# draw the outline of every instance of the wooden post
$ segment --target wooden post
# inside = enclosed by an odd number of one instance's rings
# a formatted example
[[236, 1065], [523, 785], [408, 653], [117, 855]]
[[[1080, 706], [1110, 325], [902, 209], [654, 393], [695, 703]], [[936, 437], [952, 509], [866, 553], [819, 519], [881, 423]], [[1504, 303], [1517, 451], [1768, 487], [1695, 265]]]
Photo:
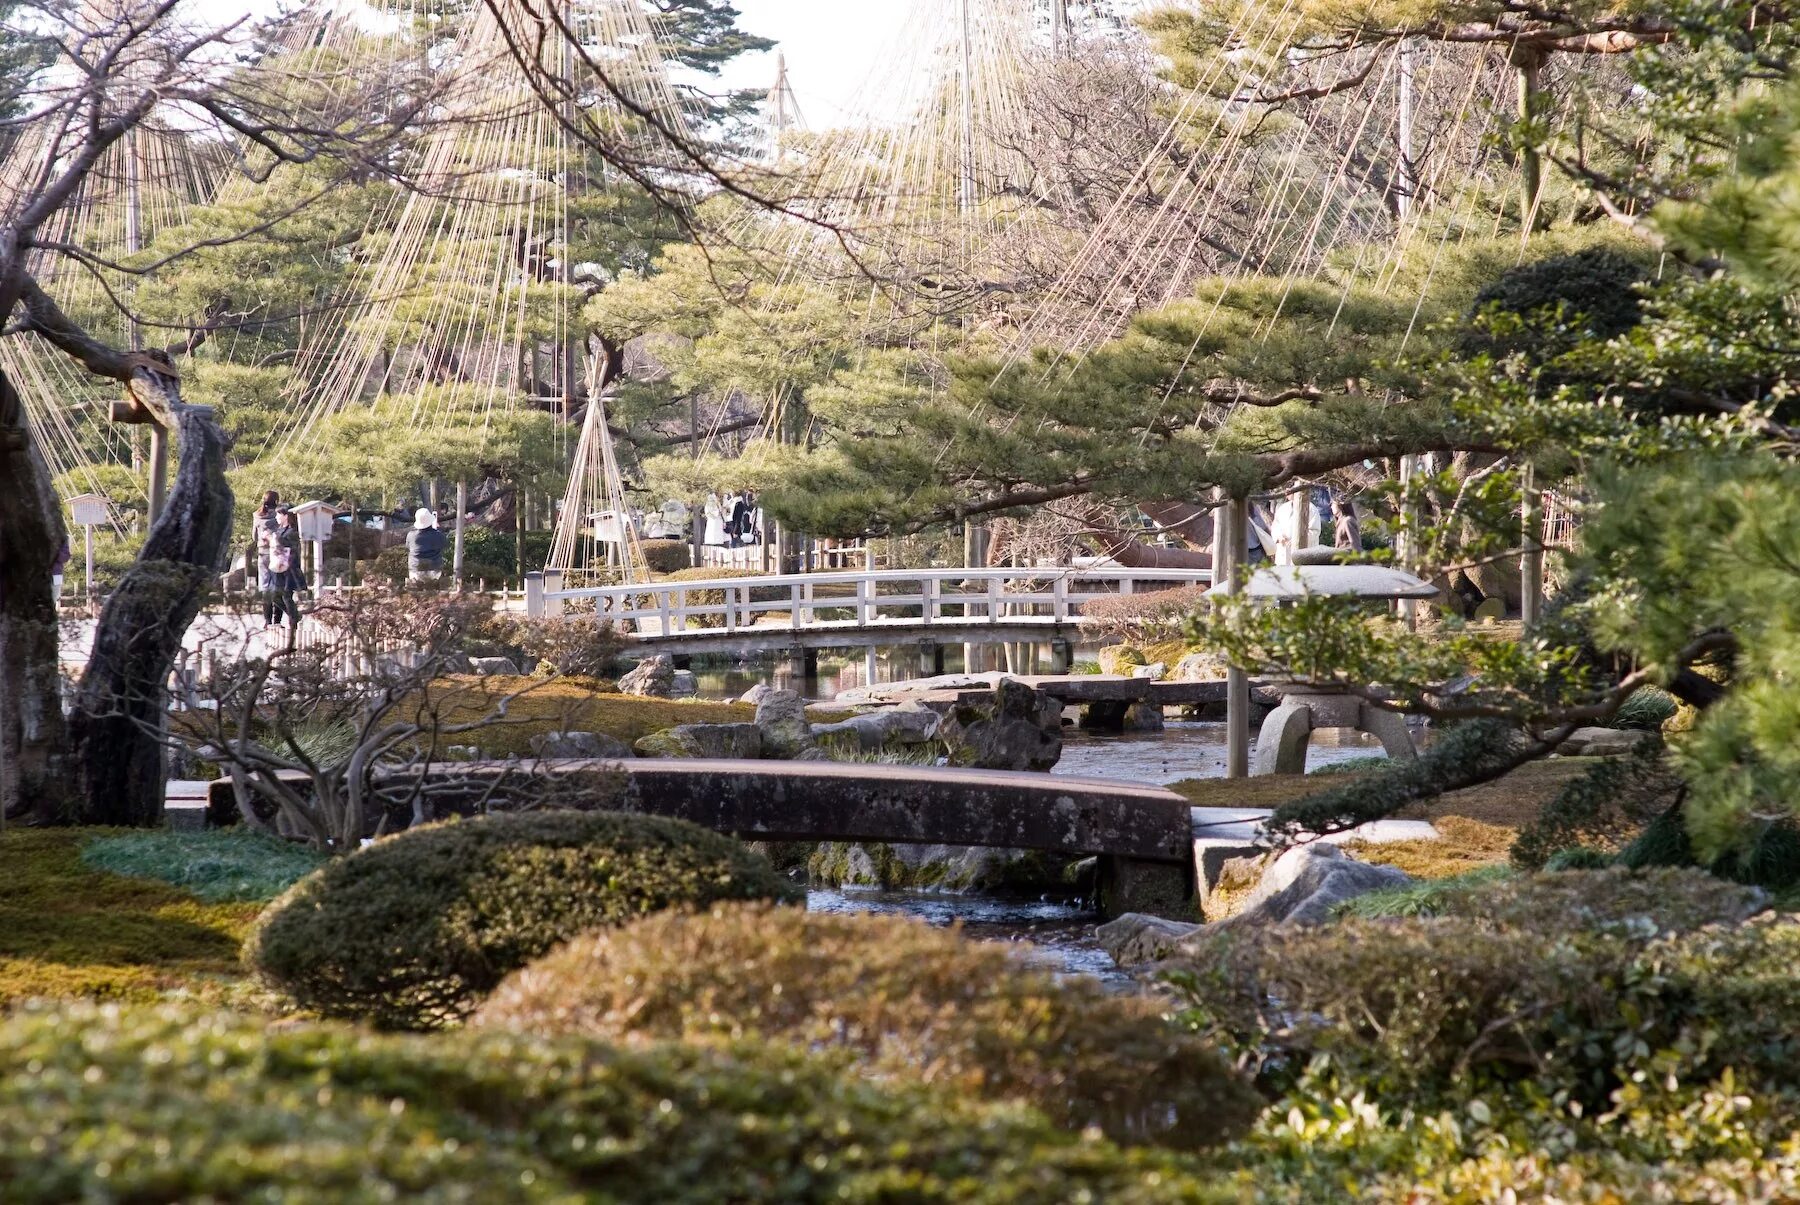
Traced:
[[[1221, 589], [1226, 596], [1236, 596], [1241, 590], [1240, 572], [1247, 545], [1246, 530], [1247, 507], [1245, 499], [1225, 496], [1221, 492], [1215, 531], [1213, 558], [1215, 588]], [[1227, 668], [1227, 778], [1239, 778], [1248, 776], [1249, 693], [1247, 675], [1241, 667], [1233, 665]]]
[[153, 527], [163, 511], [168, 491], [168, 447], [167, 432], [161, 424], [151, 421], [149, 438], [150, 446], [148, 496], [148, 525]]
[[84, 524], [85, 555], [84, 596], [87, 611], [91, 618], [94, 614], [96, 595], [94, 582], [95, 570], [95, 558], [93, 542], [93, 524]]
[[462, 580], [464, 560], [464, 545], [465, 517], [467, 509], [467, 486], [465, 481], [459, 480], [456, 486], [456, 512], [453, 531], [453, 573], [454, 589], [459, 594], [462, 590]]
[[[1417, 456], [1407, 455], [1401, 457], [1399, 466], [1402, 495], [1401, 521], [1396, 540], [1396, 550], [1399, 567], [1411, 572], [1416, 560], [1417, 528], [1420, 516], [1408, 496], [1417, 470]], [[1410, 599], [1404, 599], [1397, 602], [1399, 613], [1409, 630], [1417, 628], [1417, 601]]]

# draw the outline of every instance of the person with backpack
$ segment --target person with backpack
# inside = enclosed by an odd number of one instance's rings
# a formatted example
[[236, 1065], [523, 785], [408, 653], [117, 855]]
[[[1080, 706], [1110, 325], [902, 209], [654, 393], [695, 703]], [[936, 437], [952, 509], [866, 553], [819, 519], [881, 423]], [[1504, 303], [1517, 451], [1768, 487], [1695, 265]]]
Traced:
[[306, 581], [299, 564], [300, 544], [297, 528], [290, 508], [284, 505], [275, 509], [273, 526], [257, 526], [260, 584], [263, 593], [265, 630], [279, 627], [285, 621], [291, 631], [300, 621], [295, 592], [305, 588]]
[[413, 529], [407, 535], [409, 582], [415, 585], [434, 586], [442, 580], [443, 556], [446, 540], [438, 525], [438, 516], [431, 510], [421, 506], [415, 512]]

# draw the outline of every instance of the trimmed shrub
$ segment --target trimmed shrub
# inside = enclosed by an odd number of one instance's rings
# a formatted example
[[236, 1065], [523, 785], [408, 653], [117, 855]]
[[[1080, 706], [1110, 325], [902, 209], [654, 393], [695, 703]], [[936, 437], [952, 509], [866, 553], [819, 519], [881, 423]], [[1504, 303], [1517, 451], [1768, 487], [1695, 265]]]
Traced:
[[254, 927], [244, 951], [250, 965], [301, 1005], [327, 1016], [365, 1019], [385, 1028], [432, 1028], [458, 1020], [508, 974], [577, 933], [673, 906], [700, 906], [727, 899], [796, 900], [801, 895], [762, 858], [734, 840], [677, 820], [608, 812], [546, 812], [490, 816], [409, 830], [326, 865], [274, 902]]
[[[662, 578], [662, 582], [748, 578], [765, 576], [758, 570], [721, 569], [699, 566], [668, 573]], [[726, 601], [726, 592], [723, 588], [714, 590], [695, 590], [686, 594], [689, 607], [723, 607]], [[764, 602], [788, 597], [790, 592], [786, 587], [751, 590], [750, 597], [752, 602]], [[703, 615], [690, 615], [687, 621], [690, 626], [701, 628], [716, 628], [724, 626], [723, 614]], [[637, 600], [638, 605], [648, 605], [649, 597]]]
[[[1775, 1038], [1800, 1021], [1800, 983], [1790, 963], [1782, 984], [1765, 971], [1800, 947], [1800, 926], [1733, 924], [1765, 905], [1764, 894], [1688, 870], [1637, 874], [1615, 869], [1553, 873], [1440, 889], [1430, 905], [1435, 915], [1403, 920], [1347, 920], [1317, 929], [1238, 930], [1201, 939], [1171, 978], [1193, 1007], [1187, 1018], [1203, 1031], [1278, 1077], [1323, 1054], [1343, 1076], [1395, 1100], [1423, 1106], [1494, 1083], [1533, 1078], [1545, 1093], [1564, 1092], [1588, 1109], [1604, 1105], [1612, 1092], [1665, 1051], [1683, 1077], [1777, 1065], [1793, 1038]], [[1751, 968], [1741, 989], [1724, 985], [1734, 966]]]
[[579, 1039], [544, 1040], [500, 1034], [378, 1035], [328, 1023], [270, 1029], [263, 1020], [175, 1009], [88, 1009], [21, 1015], [0, 1025], [0, 1170], [10, 1205], [49, 1205], [72, 1201], [367, 1201], [650, 1202], [673, 1205], [908, 1201], [1019, 1205], [1051, 1201], [1191, 1202], [1215, 1199], [1172, 1157], [1061, 1134], [1027, 1111], [968, 1102], [915, 1086], [862, 1083], [818, 1059], [781, 1049], [654, 1047], [624, 1051]]
[[609, 670], [624, 642], [609, 621], [587, 616], [571, 616], [559, 618], [528, 620], [514, 619], [511, 625], [510, 644], [521, 656], [538, 659], [538, 672], [599, 678]]
[[639, 546], [646, 568], [657, 574], [672, 573], [690, 568], [692, 556], [689, 544], [685, 541], [674, 539], [643, 540]]
[[1138, 639], [1168, 639], [1180, 637], [1186, 620], [1201, 606], [1208, 586], [1183, 586], [1164, 590], [1107, 596], [1089, 601], [1082, 608], [1083, 626], [1091, 626], [1100, 632]]
[[810, 913], [736, 905], [697, 915], [664, 914], [579, 938], [506, 981], [480, 1010], [473, 1024], [536, 1033], [577, 1033], [611, 1038], [780, 1039], [809, 1049], [840, 1048], [877, 1075], [915, 1075], [971, 1094], [1028, 1101], [1070, 1128], [1097, 1125], [1115, 1139], [1194, 1147], [1223, 1140], [1246, 1127], [1257, 1109], [1254, 1096], [1213, 1051], [1165, 1023], [1162, 1002], [1136, 995], [1113, 995], [1089, 978], [1061, 979], [1001, 946], [901, 918]]

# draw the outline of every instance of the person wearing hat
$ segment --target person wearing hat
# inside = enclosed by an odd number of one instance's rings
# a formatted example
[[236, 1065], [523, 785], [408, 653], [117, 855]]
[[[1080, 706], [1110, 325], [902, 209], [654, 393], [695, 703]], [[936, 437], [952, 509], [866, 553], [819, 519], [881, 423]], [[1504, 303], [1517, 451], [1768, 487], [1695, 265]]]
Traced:
[[409, 582], [420, 585], [435, 585], [441, 582], [445, 536], [438, 527], [438, 517], [432, 510], [422, 507], [416, 510], [413, 527], [407, 536]]

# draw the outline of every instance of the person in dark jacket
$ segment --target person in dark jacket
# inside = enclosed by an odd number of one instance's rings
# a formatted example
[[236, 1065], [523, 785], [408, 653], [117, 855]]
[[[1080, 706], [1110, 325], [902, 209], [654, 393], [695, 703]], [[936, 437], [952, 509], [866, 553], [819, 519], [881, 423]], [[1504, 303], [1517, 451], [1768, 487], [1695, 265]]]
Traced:
[[275, 512], [271, 526], [257, 528], [260, 585], [263, 593], [265, 629], [278, 627], [285, 621], [290, 629], [298, 625], [299, 614], [294, 592], [305, 588], [306, 581], [300, 566], [300, 544], [297, 528], [291, 510], [281, 505]]
[[442, 580], [443, 556], [446, 541], [445, 536], [438, 528], [438, 517], [431, 509], [420, 507], [415, 513], [413, 529], [407, 534], [409, 581], [419, 585], [436, 585]]

